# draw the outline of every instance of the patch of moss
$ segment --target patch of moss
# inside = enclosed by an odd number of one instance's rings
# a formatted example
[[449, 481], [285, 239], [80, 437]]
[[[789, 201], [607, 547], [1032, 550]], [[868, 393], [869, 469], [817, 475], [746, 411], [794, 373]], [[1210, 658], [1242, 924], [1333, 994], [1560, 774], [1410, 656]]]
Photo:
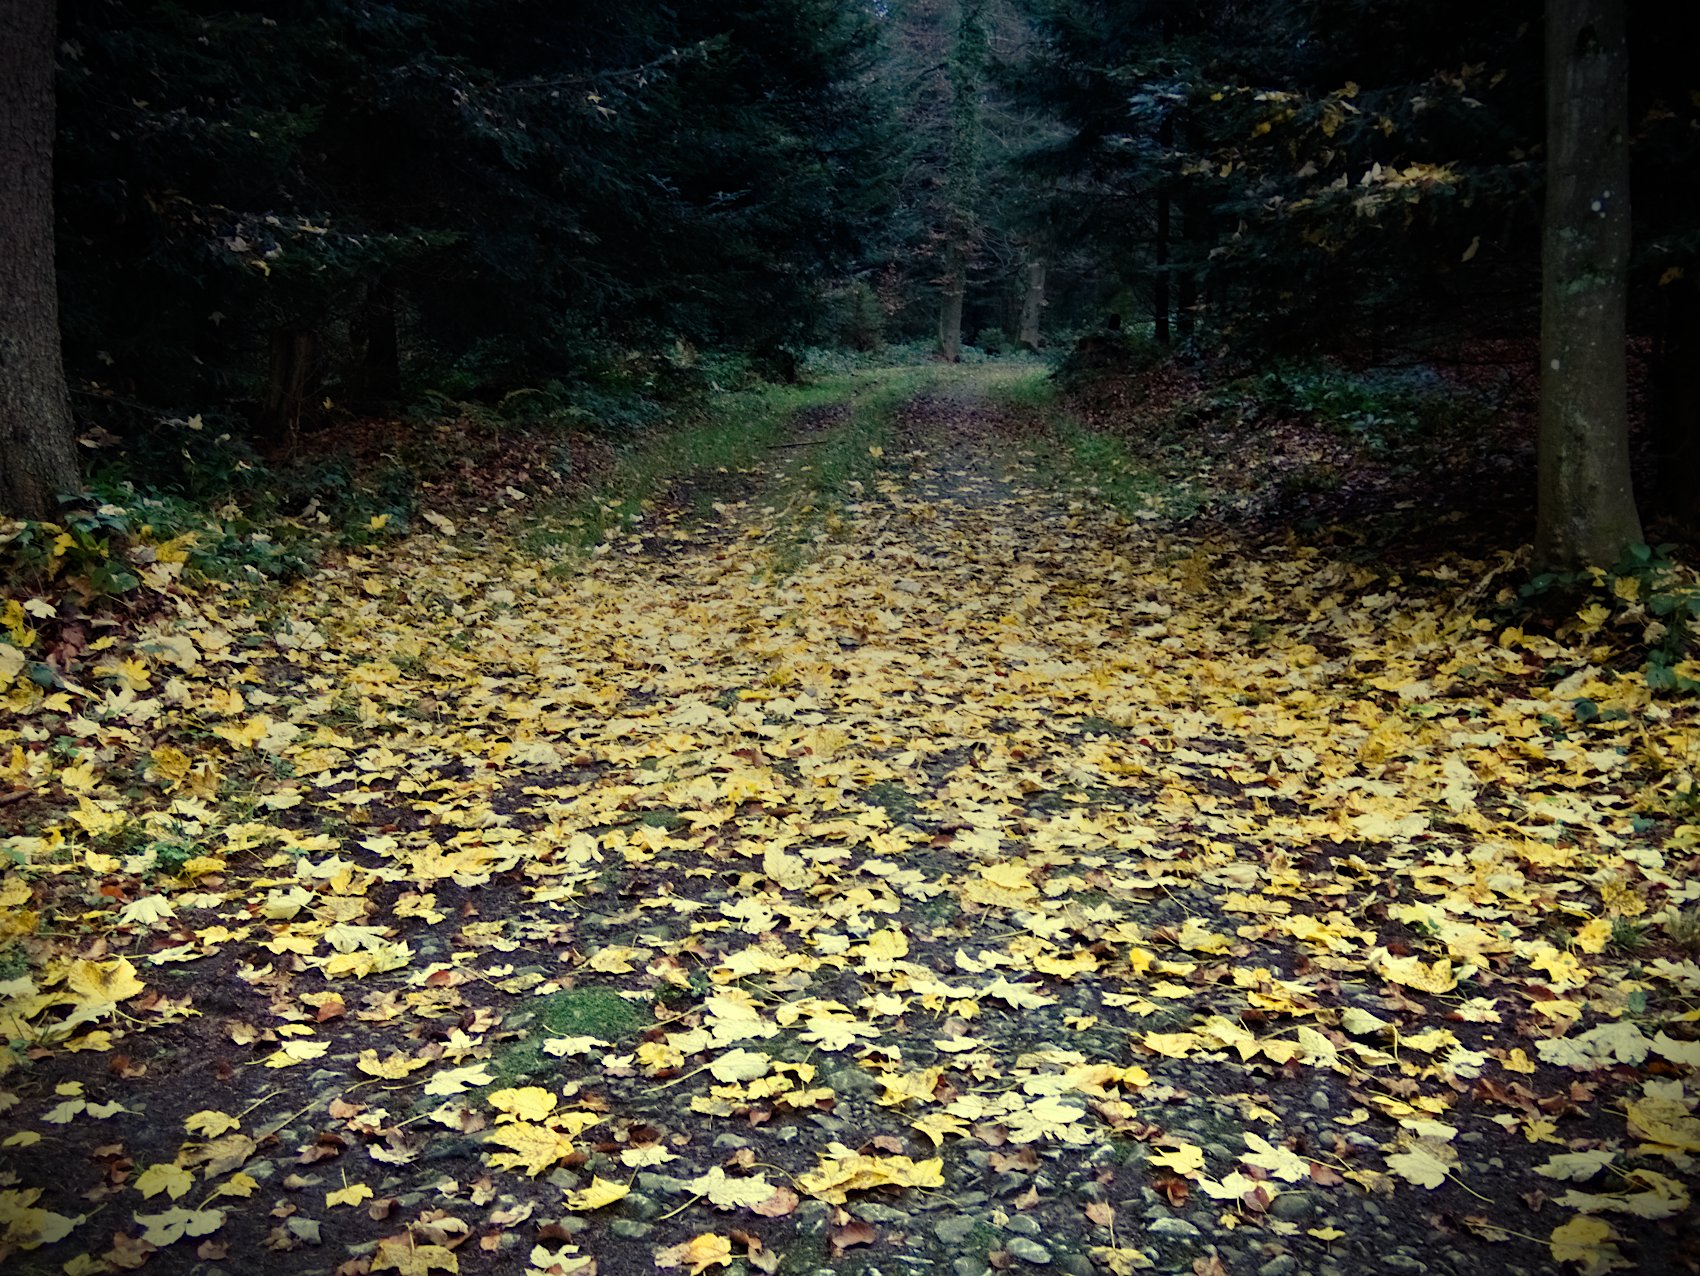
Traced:
[[650, 1021], [641, 1007], [608, 988], [582, 988], [561, 991], [542, 999], [523, 1039], [507, 1047], [491, 1060], [490, 1069], [497, 1075], [499, 1088], [551, 1073], [563, 1066], [561, 1061], [543, 1051], [543, 1041], [554, 1037], [593, 1036], [614, 1044], [638, 1034]]
[[882, 809], [896, 822], [909, 818], [917, 809], [920, 804], [916, 798], [900, 786], [890, 781], [880, 781], [866, 788], [861, 795], [864, 802]]
[[547, 1030], [551, 1036], [593, 1035], [612, 1042], [636, 1032], [647, 1023], [646, 1017], [636, 1004], [610, 989], [595, 987], [565, 990], [542, 999], [537, 1020], [537, 1028]]

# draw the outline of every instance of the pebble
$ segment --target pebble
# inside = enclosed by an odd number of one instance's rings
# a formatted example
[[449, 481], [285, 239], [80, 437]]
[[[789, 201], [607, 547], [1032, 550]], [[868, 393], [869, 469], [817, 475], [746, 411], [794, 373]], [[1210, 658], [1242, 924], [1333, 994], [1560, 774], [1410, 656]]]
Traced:
[[1415, 1273], [1423, 1273], [1428, 1271], [1428, 1266], [1420, 1260], [1408, 1254], [1397, 1252], [1385, 1255], [1382, 1259], [1383, 1265], [1397, 1271]]
[[1151, 1221], [1146, 1230], [1151, 1234], [1168, 1237], [1196, 1238], [1201, 1236], [1200, 1228], [1185, 1220], [1172, 1217], [1163, 1217]]
[[867, 1097], [883, 1091], [883, 1086], [873, 1074], [861, 1067], [845, 1067], [826, 1073], [820, 1083], [832, 1089], [840, 1096], [858, 1096]]
[[1060, 1270], [1070, 1276], [1099, 1276], [1099, 1270], [1096, 1263], [1086, 1254], [1074, 1252], [1062, 1255], [1057, 1264]]
[[647, 1220], [656, 1218], [661, 1212], [660, 1204], [649, 1196], [640, 1192], [632, 1192], [625, 1197], [622, 1203], [626, 1212], [634, 1218]]
[[1003, 1227], [1006, 1232], [1016, 1235], [1028, 1237], [1037, 1237], [1042, 1232], [1039, 1224], [1032, 1217], [1025, 1215], [1017, 1215], [1009, 1218]]
[[976, 1226], [976, 1220], [968, 1216], [955, 1216], [939, 1220], [933, 1227], [934, 1235], [944, 1244], [952, 1246], [964, 1243]]
[[955, 1259], [952, 1268], [956, 1276], [987, 1276], [991, 1270], [982, 1258], [966, 1256]]
[[1320, 1112], [1325, 1112], [1331, 1109], [1331, 1098], [1327, 1091], [1318, 1089], [1311, 1097], [1310, 1104], [1313, 1109]]
[[1297, 1271], [1298, 1265], [1297, 1260], [1290, 1254], [1279, 1254], [1267, 1261], [1258, 1268], [1258, 1276], [1290, 1276]]
[[1275, 1198], [1269, 1210], [1276, 1218], [1289, 1222], [1297, 1222], [1310, 1216], [1314, 1208], [1314, 1203], [1308, 1194], [1303, 1192], [1283, 1192]]
[[636, 1183], [640, 1191], [653, 1194], [678, 1194], [688, 1190], [686, 1182], [675, 1176], [644, 1171], [637, 1174]]
[[801, 1203], [794, 1212], [797, 1227], [800, 1232], [807, 1234], [818, 1233], [825, 1230], [830, 1214], [830, 1207], [820, 1200], [808, 1200]]
[[628, 1240], [641, 1240], [654, 1231], [654, 1224], [637, 1219], [617, 1218], [610, 1223], [609, 1230], [612, 1235], [618, 1238]]
[[854, 1206], [854, 1212], [861, 1218], [872, 1223], [888, 1225], [907, 1222], [909, 1217], [905, 1211], [876, 1202], [860, 1202]]
[[1006, 1250], [1014, 1257], [1029, 1264], [1041, 1266], [1050, 1264], [1052, 1260], [1051, 1250], [1026, 1236], [1017, 1235], [1008, 1239], [1005, 1245]]

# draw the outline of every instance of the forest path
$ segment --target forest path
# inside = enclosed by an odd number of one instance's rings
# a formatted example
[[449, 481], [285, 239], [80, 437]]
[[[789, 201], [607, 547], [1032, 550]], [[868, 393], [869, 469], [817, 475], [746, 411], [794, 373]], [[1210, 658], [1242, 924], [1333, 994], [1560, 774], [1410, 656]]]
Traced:
[[[163, 872], [94, 860], [112, 929], [24, 1018], [44, 1049], [18, 1086], [7, 1169], [71, 1234], [40, 1252], [58, 1266], [74, 1249], [156, 1271], [345, 1272], [935, 1271], [1465, 1273], [1544, 1268], [1554, 1223], [1586, 1254], [1673, 1254], [1695, 1122], [1680, 1079], [1694, 1044], [1634, 1025], [1684, 987], [1681, 963], [1646, 961], [1634, 986], [1589, 916], [1604, 890], [1675, 891], [1654, 851], [1627, 860], [1626, 757], [1606, 735], [1551, 768], [1525, 748], [1554, 710], [1458, 672], [1496, 659], [1466, 615], [1391, 616], [1352, 565], [1303, 548], [1251, 554], [1127, 522], [1056, 486], [996, 424], [972, 374], [949, 373], [896, 410], [902, 428], [823, 502], [792, 481], [816, 460], [785, 448], [749, 489], [689, 514], [657, 515], [564, 574], [495, 534], [445, 527], [392, 556], [347, 559], [286, 598], [272, 629], [224, 614], [183, 624], [205, 662], [155, 727], [199, 754], [152, 753], [151, 768], [178, 778], [157, 823], [197, 852]], [[1593, 1185], [1655, 1220], [1531, 1208], [1616, 1161], [1622, 1173]], [[1554, 998], [1577, 1031], [1550, 1041]], [[1664, 1059], [1659, 1077], [1619, 1064]]]

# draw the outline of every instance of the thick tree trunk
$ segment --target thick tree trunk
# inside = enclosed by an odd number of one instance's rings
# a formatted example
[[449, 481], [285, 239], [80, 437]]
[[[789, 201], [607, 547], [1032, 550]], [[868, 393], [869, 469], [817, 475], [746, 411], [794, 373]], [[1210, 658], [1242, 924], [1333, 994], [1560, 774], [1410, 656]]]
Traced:
[[59, 497], [79, 487], [74, 435], [62, 362], [54, 254], [53, 177], [52, 160], [55, 124], [54, 75], [55, 6], [53, 0], [8, 0], [0, 6], [0, 514], [39, 518], [51, 515]]
[[362, 396], [372, 403], [391, 403], [401, 398], [401, 378], [396, 309], [396, 290], [392, 280], [385, 278], [370, 284], [357, 321], [357, 341], [360, 346], [360, 389]]
[[1042, 325], [1047, 275], [1047, 263], [1042, 259], [1033, 259], [1027, 265], [1017, 340], [1018, 347], [1037, 352], [1042, 347]]
[[952, 261], [942, 284], [938, 342], [938, 353], [941, 358], [953, 362], [960, 360], [962, 346], [962, 328], [966, 287], [966, 268], [960, 261]]
[[298, 433], [303, 420], [310, 412], [309, 400], [314, 388], [318, 341], [315, 332], [302, 328], [282, 326], [273, 331], [270, 346], [270, 360], [267, 395], [259, 423], [262, 436], [274, 446], [290, 443]]
[[1656, 384], [1662, 509], [1687, 536], [1700, 535], [1700, 282], [1683, 279], [1671, 285], [1665, 339]]
[[1626, 304], [1630, 225], [1625, 0], [1547, 0], [1548, 185], [1543, 243], [1542, 360], [1536, 564], [1549, 570], [1612, 564], [1643, 538], [1630, 473], [1627, 400]]
[[945, 360], [957, 361], [961, 354], [964, 301], [969, 267], [975, 255], [979, 230], [978, 202], [981, 143], [980, 101], [988, 56], [988, 39], [984, 19], [984, 0], [958, 0], [955, 42], [946, 66], [951, 92], [951, 115], [944, 209], [944, 276], [942, 281], [938, 353]]

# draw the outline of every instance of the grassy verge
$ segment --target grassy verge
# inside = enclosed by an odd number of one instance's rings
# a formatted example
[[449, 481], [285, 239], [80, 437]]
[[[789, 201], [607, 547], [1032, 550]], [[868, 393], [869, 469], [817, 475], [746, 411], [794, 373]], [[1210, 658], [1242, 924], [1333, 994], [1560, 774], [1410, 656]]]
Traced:
[[893, 440], [893, 427], [898, 407], [939, 379], [938, 367], [921, 365], [876, 370], [858, 379], [848, 399], [848, 415], [813, 439], [799, 440], [796, 456], [780, 466], [774, 478], [772, 507], [776, 512], [771, 571], [779, 578], [794, 573], [815, 546], [844, 528], [843, 507], [862, 495], [881, 470]]
[[545, 506], [524, 538], [525, 549], [541, 556], [572, 556], [600, 544], [612, 534], [629, 529], [654, 499], [676, 482], [734, 473], [752, 466], [786, 435], [797, 413], [843, 400], [854, 393], [859, 380], [850, 374], [828, 376], [805, 386], [768, 385], [723, 395], [675, 427], [646, 434], [621, 455], [612, 474], [592, 491]]
[[1034, 430], [1028, 440], [1042, 471], [1055, 483], [1095, 498], [1131, 518], [1186, 518], [1196, 512], [1206, 497], [1184, 468], [1166, 467], [1136, 452], [1122, 436], [1091, 429], [1064, 411], [1055, 385], [1045, 368], [1034, 368], [989, 384], [988, 395]]

